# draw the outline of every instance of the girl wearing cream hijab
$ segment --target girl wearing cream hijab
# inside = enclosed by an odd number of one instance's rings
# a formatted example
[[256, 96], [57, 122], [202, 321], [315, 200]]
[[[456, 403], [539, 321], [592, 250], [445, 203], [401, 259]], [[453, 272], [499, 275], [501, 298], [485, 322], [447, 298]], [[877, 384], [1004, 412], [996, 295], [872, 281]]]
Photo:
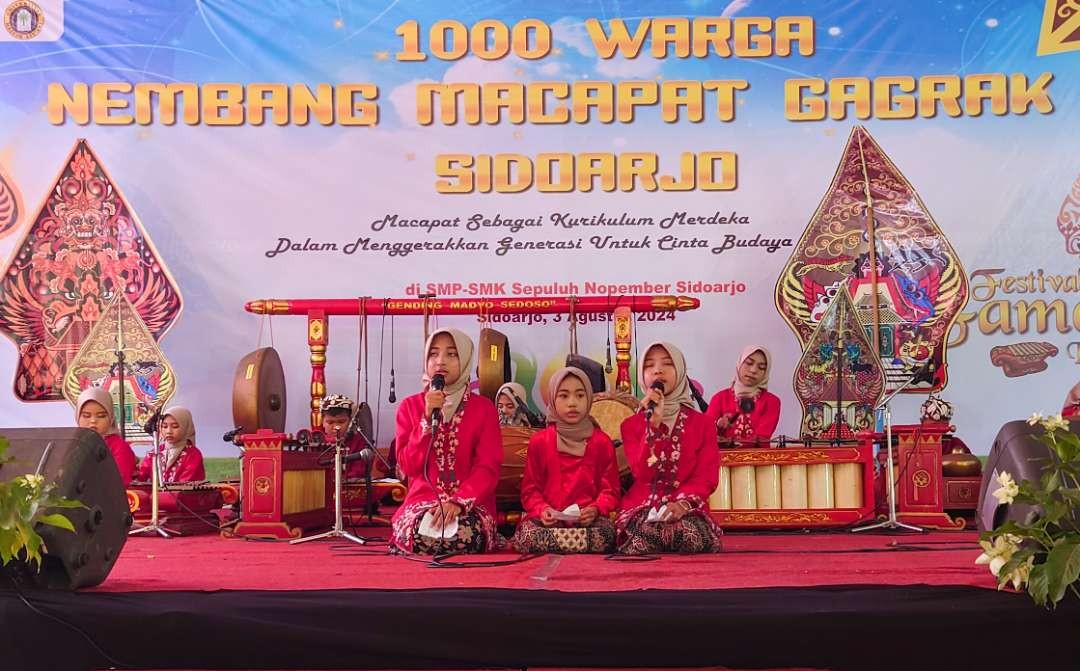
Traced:
[[522, 404], [527, 396], [526, 390], [521, 384], [514, 382], [509, 382], [502, 385], [496, 393], [496, 406], [498, 411], [500, 426], [521, 427], [530, 428], [531, 425]]
[[638, 364], [638, 382], [645, 395], [641, 402], [641, 410], [620, 425], [624, 449], [635, 481], [624, 497], [616, 524], [620, 533], [620, 553], [629, 554], [718, 552], [720, 548], [720, 530], [708, 515], [707, 500], [718, 484], [719, 460], [713, 425], [695, 409], [689, 389], [686, 361], [681, 351], [671, 343], [655, 342], [648, 346]]
[[148, 453], [139, 466], [139, 479], [148, 481], [152, 479], [153, 458], [157, 455], [162, 482], [169, 483], [202, 481], [206, 479], [203, 456], [195, 445], [195, 428], [190, 410], [180, 406], [174, 406], [165, 410], [160, 420], [158, 430], [162, 443], [158, 451]]
[[767, 349], [758, 345], [752, 345], [743, 349], [740, 355], [731, 387], [722, 390], [713, 396], [706, 413], [712, 423], [716, 426], [718, 441], [729, 444], [739, 442], [747, 446], [759, 445], [766, 447], [776, 429], [779, 420], [781, 404], [780, 399], [766, 389], [769, 377], [771, 357]]
[[524, 553], [563, 552], [609, 552], [614, 548], [615, 530], [609, 515], [617, 509], [620, 493], [620, 486], [614, 447], [610, 439], [592, 420], [589, 414], [594, 393], [587, 374], [578, 368], [566, 367], [555, 372], [549, 382], [548, 428], [533, 435], [529, 443], [522, 486], [523, 519], [513, 539], [514, 548]]
[[391, 544], [400, 550], [425, 553], [478, 552], [495, 549], [498, 542], [494, 522], [495, 502], [494, 495], [503, 456], [498, 417], [494, 404], [486, 398], [469, 392], [474, 344], [464, 333], [455, 329], [440, 329], [432, 332], [425, 345], [423, 390], [403, 400], [397, 412], [396, 446], [399, 469], [408, 481], [408, 490], [405, 500], [394, 516]]
[[113, 457], [121, 477], [122, 483], [126, 487], [130, 484], [136, 465], [136, 456], [129, 443], [120, 436], [115, 414], [114, 401], [110, 393], [102, 388], [91, 387], [84, 390], [77, 399], [75, 409], [76, 424], [81, 428], [92, 430], [101, 436]]

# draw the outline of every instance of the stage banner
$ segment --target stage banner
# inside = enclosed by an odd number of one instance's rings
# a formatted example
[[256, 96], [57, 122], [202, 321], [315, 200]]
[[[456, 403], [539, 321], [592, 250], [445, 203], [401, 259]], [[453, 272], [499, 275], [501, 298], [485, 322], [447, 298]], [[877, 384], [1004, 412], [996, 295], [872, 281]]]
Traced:
[[[382, 447], [391, 441], [397, 401], [420, 389], [424, 325], [500, 331], [509, 340], [509, 367], [539, 410], [545, 381], [571, 351], [604, 364], [638, 357], [653, 339], [679, 343], [705, 399], [731, 384], [742, 348], [753, 343], [772, 353], [769, 387], [783, 401], [779, 433], [826, 435], [839, 417], [848, 429], [874, 428], [873, 404], [895, 391], [894, 420], [913, 423], [930, 392], [954, 404], [957, 433], [976, 453], [985, 453], [1002, 422], [1058, 410], [1080, 374], [1080, 7], [1073, 0], [881, 2], [758, 0], [484, 2], [196, 0], [192, 2], [0, 0], [0, 366], [0, 422], [14, 426], [69, 424], [73, 393], [90, 384], [125, 390], [125, 415], [138, 422], [164, 397], [193, 410], [202, 450], [217, 456], [237, 454], [219, 435], [232, 428], [232, 387], [238, 361], [258, 347], [276, 347], [285, 368], [288, 431], [312, 424], [312, 398], [337, 392], [369, 401]], [[365, 298], [384, 308], [291, 310], [280, 300]], [[687, 297], [659, 303], [657, 310], [612, 314], [633, 295]], [[469, 314], [423, 316], [432, 300]], [[593, 297], [598, 311], [579, 309], [573, 297]], [[545, 313], [538, 296], [561, 299]], [[503, 314], [506, 300], [524, 314]]]

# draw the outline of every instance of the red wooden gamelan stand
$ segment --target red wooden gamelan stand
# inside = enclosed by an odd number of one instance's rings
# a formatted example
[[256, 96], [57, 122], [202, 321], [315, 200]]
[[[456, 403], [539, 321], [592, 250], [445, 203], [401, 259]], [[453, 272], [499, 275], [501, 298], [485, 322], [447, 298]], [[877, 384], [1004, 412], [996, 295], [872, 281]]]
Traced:
[[319, 462], [320, 451], [308, 450], [288, 450], [289, 435], [266, 429], [261, 429], [252, 434], [245, 434], [241, 438], [245, 449], [242, 460], [243, 504], [241, 520], [232, 532], [237, 536], [279, 539], [300, 538], [303, 529], [326, 527], [333, 523], [333, 495], [334, 487], [332, 470]]
[[[248, 312], [264, 315], [301, 315], [307, 317], [311, 368], [311, 425], [317, 428], [321, 426], [320, 406], [325, 393], [325, 376], [326, 356], [329, 334], [329, 316], [421, 315], [425, 316], [456, 315], [571, 314], [616, 313], [616, 336], [619, 332], [619, 320], [627, 321], [628, 313], [688, 311], [700, 307], [700, 299], [684, 296], [662, 295], [632, 295], [628, 296], [567, 296], [519, 298], [376, 298], [365, 297], [346, 299], [265, 299], [248, 302], [244, 307]], [[622, 339], [616, 337], [617, 389], [630, 391], [629, 361], [630, 338]]]
[[[895, 463], [897, 507], [897, 520], [922, 527], [945, 529], [964, 529], [967, 522], [961, 517], [953, 517], [946, 512], [946, 508], [961, 508], [966, 506], [977, 493], [977, 478], [946, 478], [942, 471], [943, 437], [952, 428], [946, 423], [927, 423], [911, 425], [894, 425], [891, 430], [897, 442]], [[860, 434], [862, 441], [884, 443], [885, 437], [882, 433]]]

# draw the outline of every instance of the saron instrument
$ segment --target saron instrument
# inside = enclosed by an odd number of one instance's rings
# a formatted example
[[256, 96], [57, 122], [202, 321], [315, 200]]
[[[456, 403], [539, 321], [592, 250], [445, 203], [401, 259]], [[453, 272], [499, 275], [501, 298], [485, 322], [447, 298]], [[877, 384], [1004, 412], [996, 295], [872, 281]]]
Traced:
[[795, 446], [720, 450], [719, 485], [709, 500], [710, 515], [723, 528], [788, 528], [846, 526], [868, 518], [874, 513], [872, 446], [865, 442], [842, 445], [823, 441]]

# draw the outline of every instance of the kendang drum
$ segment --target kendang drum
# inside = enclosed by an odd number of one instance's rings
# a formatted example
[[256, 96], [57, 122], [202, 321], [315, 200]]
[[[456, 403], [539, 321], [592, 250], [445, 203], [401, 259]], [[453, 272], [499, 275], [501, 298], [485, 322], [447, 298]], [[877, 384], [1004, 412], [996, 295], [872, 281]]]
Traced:
[[503, 426], [501, 430], [503, 453], [503, 461], [496, 490], [496, 504], [498, 508], [504, 510], [521, 508], [521, 486], [525, 467], [528, 444], [535, 430], [530, 428]]
[[620, 476], [629, 476], [630, 470], [622, 445], [621, 432], [621, 423], [636, 413], [639, 406], [638, 400], [630, 394], [624, 393], [603, 393], [595, 395], [590, 412], [592, 418], [614, 443]]

